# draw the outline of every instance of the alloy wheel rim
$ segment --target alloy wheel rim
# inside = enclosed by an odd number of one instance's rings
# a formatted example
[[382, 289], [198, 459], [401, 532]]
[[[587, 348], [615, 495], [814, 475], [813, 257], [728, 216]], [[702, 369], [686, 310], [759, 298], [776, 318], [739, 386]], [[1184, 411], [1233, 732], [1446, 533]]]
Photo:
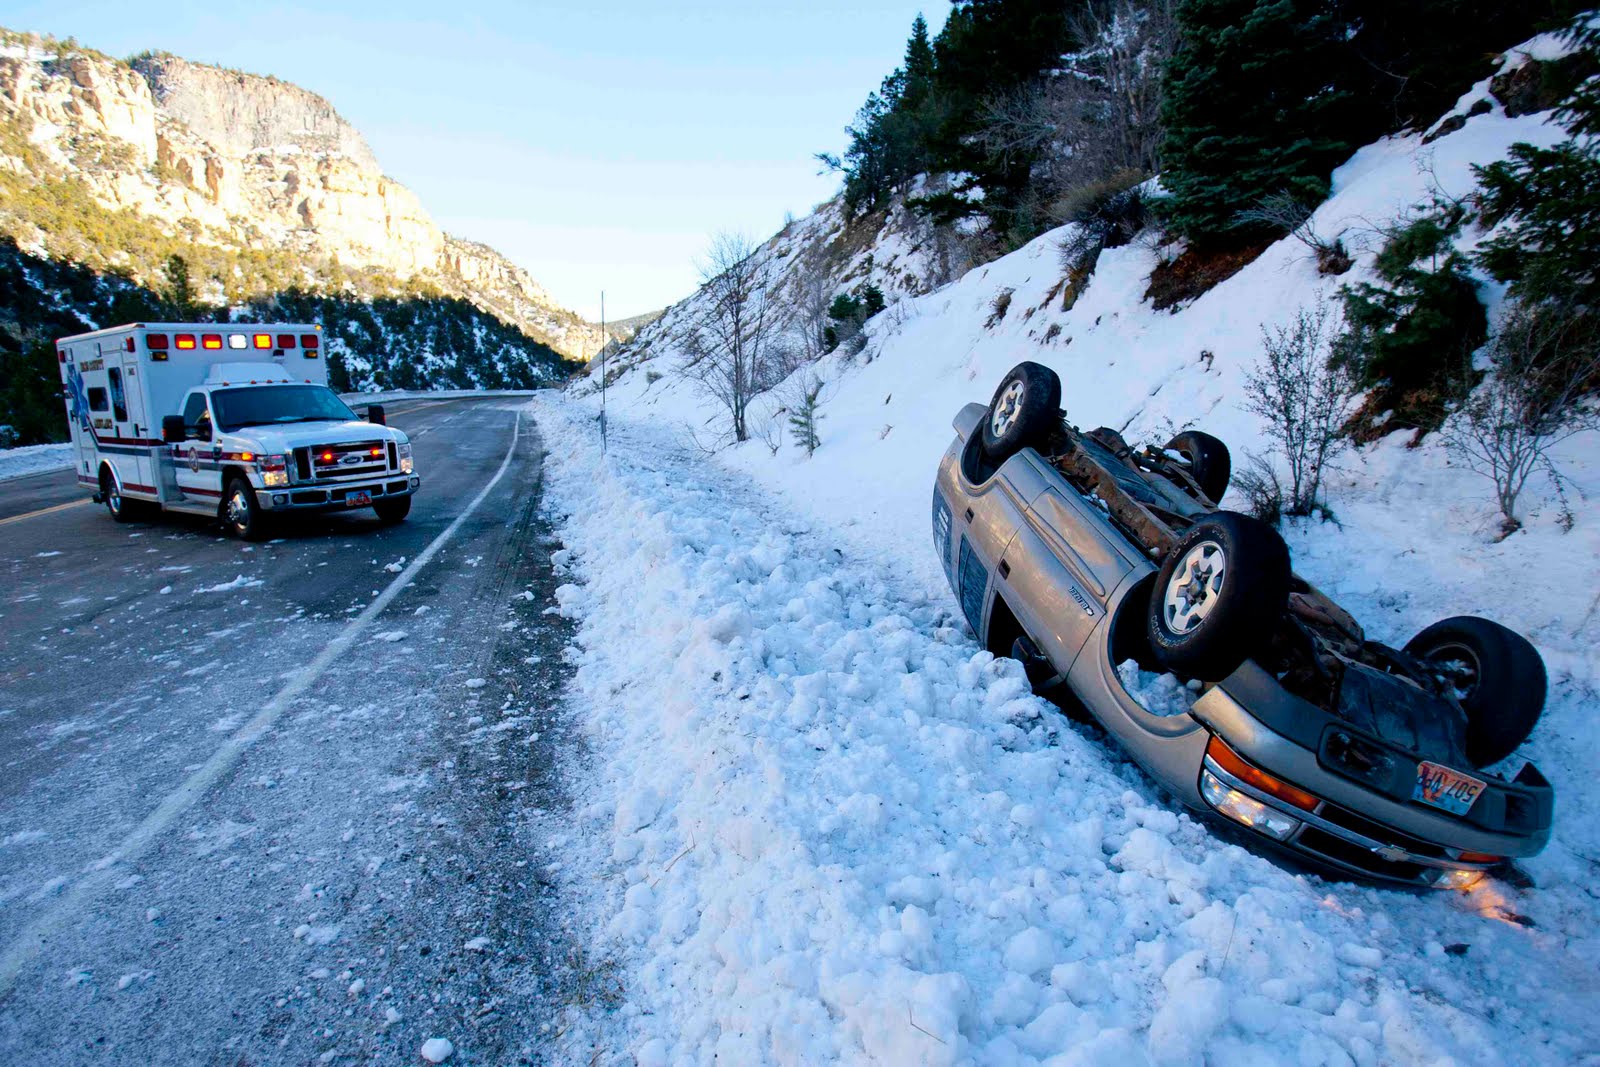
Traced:
[[249, 514], [249, 507], [243, 493], [237, 490], [229, 497], [228, 510], [229, 521], [237, 528], [243, 529], [248, 522]]
[[1020, 380], [1014, 380], [1002, 392], [996, 403], [991, 425], [993, 433], [996, 437], [1003, 437], [1015, 423], [1020, 413], [1022, 399], [1025, 389], [1024, 383]]
[[1192, 546], [1183, 556], [1166, 585], [1163, 597], [1163, 615], [1167, 629], [1180, 636], [1190, 633], [1200, 626], [1215, 608], [1227, 574], [1226, 552], [1218, 542], [1207, 540]]

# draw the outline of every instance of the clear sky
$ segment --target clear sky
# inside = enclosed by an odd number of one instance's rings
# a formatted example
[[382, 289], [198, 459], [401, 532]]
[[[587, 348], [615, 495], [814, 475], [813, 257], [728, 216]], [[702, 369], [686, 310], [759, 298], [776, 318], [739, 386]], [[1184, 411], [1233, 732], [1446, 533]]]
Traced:
[[694, 0], [572, 4], [495, 2], [254, 3], [0, 0], [0, 26], [67, 37], [120, 57], [151, 48], [289, 80], [323, 95], [367, 137], [385, 171], [410, 186], [446, 230], [491, 244], [525, 267], [562, 302], [594, 318], [603, 288], [610, 318], [661, 308], [693, 290], [694, 262], [715, 230], [732, 228], [763, 238], [780, 228], [785, 212], [802, 215], [837, 190], [837, 177], [819, 174], [813, 153], [841, 149], [844, 128], [869, 91], [899, 62], [912, 19], [922, 8], [936, 31], [949, 7], [943, 0], [818, 0], [776, 3]]

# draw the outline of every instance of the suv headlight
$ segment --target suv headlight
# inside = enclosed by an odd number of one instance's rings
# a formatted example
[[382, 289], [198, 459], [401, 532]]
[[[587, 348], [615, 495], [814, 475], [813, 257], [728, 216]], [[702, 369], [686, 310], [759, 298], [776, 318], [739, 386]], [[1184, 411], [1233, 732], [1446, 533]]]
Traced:
[[407, 442], [399, 444], [397, 452], [400, 472], [407, 474], [413, 473], [414, 469], [413, 452], [411, 443]]
[[257, 466], [261, 473], [264, 486], [270, 488], [283, 487], [289, 485], [288, 468], [288, 457], [284, 454], [259, 455], [256, 460]]

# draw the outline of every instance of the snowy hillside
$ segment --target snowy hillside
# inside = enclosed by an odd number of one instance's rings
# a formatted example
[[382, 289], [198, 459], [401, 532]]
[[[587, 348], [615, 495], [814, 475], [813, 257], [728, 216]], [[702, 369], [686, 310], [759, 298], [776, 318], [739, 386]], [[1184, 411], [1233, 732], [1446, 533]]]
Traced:
[[[777, 437], [786, 421], [773, 395], [757, 415], [757, 440], [708, 455], [698, 449], [719, 411], [681, 372], [675, 338], [697, 311], [691, 299], [645, 330], [606, 394], [612, 450], [601, 458], [589, 412], [551, 404], [552, 492], [573, 550], [566, 610], [580, 620], [580, 700], [606, 780], [588, 814], [610, 920], [601, 933], [623, 959], [632, 998], [626, 1038], [642, 1062], [874, 1060], [896, 1062], [1229, 1063], [1480, 1062], [1495, 1056], [1556, 1063], [1599, 1046], [1600, 944], [1595, 932], [1600, 830], [1584, 813], [1599, 803], [1600, 439], [1580, 435], [1561, 447], [1575, 525], [1565, 532], [1553, 499], [1532, 504], [1523, 530], [1499, 544], [1489, 483], [1453, 466], [1434, 438], [1411, 450], [1400, 433], [1346, 457], [1327, 494], [1338, 521], [1289, 528], [1296, 568], [1354, 612], [1375, 639], [1396, 644], [1442, 616], [1481, 613], [1528, 634], [1550, 666], [1551, 697], [1540, 728], [1516, 758], [1536, 759], [1558, 791], [1555, 838], [1526, 868], [1533, 886], [1487, 882], [1467, 893], [1418, 897], [1289, 874], [1218, 839], [1172, 807], [1116, 750], [1027, 695], [1019, 667], [991, 662], [963, 628], [930, 543], [927, 499], [959, 406], [986, 399], [1007, 368], [1027, 358], [1057, 370], [1070, 419], [1148, 441], [1192, 425], [1227, 440], [1237, 460], [1265, 448], [1264, 429], [1242, 404], [1241, 379], [1261, 356], [1261, 332], [1370, 273], [1378, 228], [1437, 190], [1460, 197], [1473, 188], [1472, 166], [1502, 158], [1514, 141], [1553, 144], [1565, 135], [1539, 115], [1512, 118], [1495, 106], [1427, 145], [1415, 134], [1369, 145], [1343, 165], [1313, 223], [1321, 234], [1343, 233], [1358, 263], [1345, 277], [1322, 277], [1304, 246], [1285, 238], [1228, 281], [1172, 313], [1153, 311], [1143, 291], [1162, 250], [1140, 242], [1103, 253], [1088, 288], [1064, 310], [1058, 230], [933, 292], [884, 285], [891, 306], [869, 322], [866, 350], [822, 361], [821, 446], [811, 458]], [[793, 260], [806, 233], [834, 233], [826, 211], [773, 239], [765, 254]]]

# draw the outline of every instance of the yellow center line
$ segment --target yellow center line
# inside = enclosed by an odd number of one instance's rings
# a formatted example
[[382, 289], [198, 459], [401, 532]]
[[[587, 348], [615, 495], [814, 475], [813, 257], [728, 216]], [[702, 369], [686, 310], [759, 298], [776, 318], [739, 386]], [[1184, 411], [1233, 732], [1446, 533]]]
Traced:
[[32, 518], [90, 504], [91, 500], [83, 499], [57, 505], [6, 518], [0, 520], [0, 526], [16, 523]]

